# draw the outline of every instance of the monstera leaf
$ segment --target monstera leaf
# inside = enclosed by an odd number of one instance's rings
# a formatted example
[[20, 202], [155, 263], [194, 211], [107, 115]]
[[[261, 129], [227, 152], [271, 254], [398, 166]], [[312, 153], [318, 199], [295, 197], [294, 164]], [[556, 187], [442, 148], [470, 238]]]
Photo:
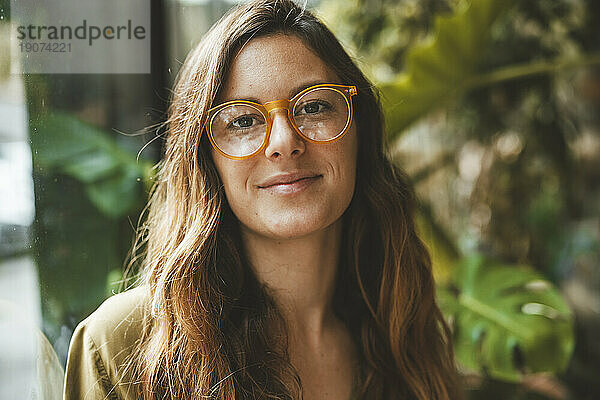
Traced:
[[149, 161], [136, 159], [135, 155], [123, 149], [105, 132], [70, 115], [57, 112], [52, 112], [31, 121], [30, 137], [35, 151], [33, 159], [38, 171], [47, 175], [58, 173], [69, 175], [83, 183], [88, 198], [103, 214], [112, 217], [120, 217], [133, 210], [144, 200], [143, 195], [144, 184], [150, 181], [152, 165]]
[[437, 16], [435, 20], [435, 29], [430, 39], [408, 50], [405, 63], [405, 69], [392, 82], [379, 84], [384, 96], [384, 105], [389, 132], [392, 137], [399, 134], [409, 125], [436, 107], [455, 97], [468, 87], [469, 83], [477, 72], [482, 55], [489, 42], [491, 28], [495, 20], [505, 12], [515, 2], [512, 0], [474, 0], [466, 2], [461, 2], [462, 6], [451, 16]]
[[466, 259], [458, 264], [454, 277], [454, 286], [447, 288], [438, 288], [438, 299], [440, 306], [453, 325], [456, 357], [465, 368], [485, 373], [495, 378], [507, 381], [519, 381], [525, 373], [548, 372], [557, 372], [566, 368], [573, 350], [574, 343], [573, 330], [573, 315], [557, 290], [539, 274], [529, 268], [501, 265], [477, 255]]

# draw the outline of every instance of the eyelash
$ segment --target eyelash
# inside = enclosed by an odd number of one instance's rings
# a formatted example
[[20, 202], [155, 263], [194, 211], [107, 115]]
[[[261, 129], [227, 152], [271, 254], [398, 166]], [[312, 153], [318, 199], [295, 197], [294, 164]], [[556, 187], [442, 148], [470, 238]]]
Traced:
[[255, 121], [261, 122], [263, 120], [255, 117], [257, 116], [252, 114], [248, 114], [237, 118], [231, 122], [228, 126], [229, 129], [234, 129], [241, 130], [250, 128], [255, 125], [253, 124], [254, 125], [248, 127], [234, 126], [234, 124], [242, 119], [247, 118], [249, 118]]
[[[308, 105], [315, 104], [317, 104], [323, 108], [318, 111], [318, 112], [327, 111], [327, 110], [331, 110], [332, 107], [327, 103], [322, 101], [316, 100], [309, 100], [299, 107], [296, 108], [300, 110], [301, 110]], [[297, 115], [299, 114], [294, 114]]]

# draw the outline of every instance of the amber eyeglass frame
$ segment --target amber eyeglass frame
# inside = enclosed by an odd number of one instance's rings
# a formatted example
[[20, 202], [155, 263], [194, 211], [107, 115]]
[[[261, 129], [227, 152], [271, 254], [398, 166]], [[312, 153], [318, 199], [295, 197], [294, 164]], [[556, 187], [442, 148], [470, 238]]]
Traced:
[[[204, 125], [203, 129], [207, 134], [212, 146], [217, 152], [225, 157], [235, 160], [243, 160], [254, 156], [262, 151], [269, 143], [272, 125], [273, 122], [270, 116], [271, 112], [276, 110], [283, 109], [287, 110], [287, 114], [288, 120], [296, 133], [303, 139], [312, 143], [331, 143], [338, 140], [343, 137], [351, 125], [353, 117], [353, 106], [352, 97], [357, 94], [357, 90], [356, 86], [326, 83], [311, 86], [301, 91], [290, 99], [273, 100], [263, 104], [245, 100], [235, 100], [226, 102], [218, 105], [208, 110], [208, 116]], [[267, 123], [265, 137], [261, 146], [251, 154], [243, 156], [236, 156], [228, 154], [219, 148], [213, 136], [212, 129], [212, 122], [217, 113], [227, 106], [238, 105], [248, 105], [254, 108], [264, 116]], [[339, 134], [332, 138], [327, 140], [316, 140], [309, 138], [303, 134], [297, 126], [293, 118], [292, 114], [298, 100], [303, 96], [313, 91], [321, 88], [325, 88], [333, 90], [340, 93], [346, 101], [349, 113], [348, 119], [344, 127]]]

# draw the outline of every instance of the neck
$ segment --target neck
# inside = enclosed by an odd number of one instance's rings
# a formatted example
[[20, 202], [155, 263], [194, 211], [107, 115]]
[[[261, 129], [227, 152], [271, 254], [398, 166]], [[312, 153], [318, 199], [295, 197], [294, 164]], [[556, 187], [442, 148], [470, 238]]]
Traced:
[[252, 267], [259, 281], [267, 286], [288, 325], [291, 335], [306, 340], [318, 340], [325, 330], [335, 324], [332, 301], [335, 285], [342, 226], [340, 219], [337, 222], [321, 231], [303, 237], [290, 239], [273, 239], [242, 229], [242, 237]]

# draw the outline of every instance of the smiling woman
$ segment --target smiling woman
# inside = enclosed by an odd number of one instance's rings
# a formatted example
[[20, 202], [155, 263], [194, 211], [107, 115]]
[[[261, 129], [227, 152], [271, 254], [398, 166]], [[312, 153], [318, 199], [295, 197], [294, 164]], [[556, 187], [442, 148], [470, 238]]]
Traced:
[[[341, 231], [342, 215], [348, 207], [354, 193], [357, 144], [356, 124], [346, 127], [350, 114], [346, 99], [336, 86], [319, 85], [314, 87], [313, 82], [341, 83], [339, 77], [297, 36], [280, 33], [253, 39], [236, 55], [217, 101], [247, 98], [252, 97], [268, 105], [295, 92], [300, 87], [310, 86], [292, 103], [295, 107], [275, 107], [265, 112], [269, 125], [261, 119], [252, 126], [232, 131], [218, 122], [219, 136], [235, 136], [244, 143], [247, 136], [256, 137], [257, 148], [250, 157], [240, 160], [224, 156], [217, 146], [213, 146], [212, 158], [222, 180], [229, 206], [240, 222], [243, 238], [247, 246], [256, 241], [255, 236], [297, 240], [282, 255], [294, 255], [295, 260], [303, 259], [308, 261], [308, 254], [314, 254], [315, 245], [329, 242], [328, 237], [337, 237]], [[252, 264], [259, 268], [265, 264], [256, 259]], [[314, 140], [318, 131], [324, 140]], [[286, 243], [279, 243], [277, 248], [282, 250]], [[316, 258], [314, 267], [322, 268]], [[250, 258], [256, 252], [249, 251]], [[227, 148], [234, 145], [228, 141]], [[236, 143], [238, 148], [245, 146]]]
[[259, 0], [239, 5], [222, 18], [188, 56], [180, 72], [171, 103], [166, 148], [132, 260], [143, 260], [137, 287], [111, 298], [79, 325], [72, 339], [66, 375], [65, 398], [179, 399], [207, 397], [221, 399], [459, 399], [460, 395], [448, 329], [435, 302], [429, 257], [413, 226], [414, 197], [405, 177], [384, 157], [381, 109], [373, 88], [326, 27], [307, 11], [288, 0]]

